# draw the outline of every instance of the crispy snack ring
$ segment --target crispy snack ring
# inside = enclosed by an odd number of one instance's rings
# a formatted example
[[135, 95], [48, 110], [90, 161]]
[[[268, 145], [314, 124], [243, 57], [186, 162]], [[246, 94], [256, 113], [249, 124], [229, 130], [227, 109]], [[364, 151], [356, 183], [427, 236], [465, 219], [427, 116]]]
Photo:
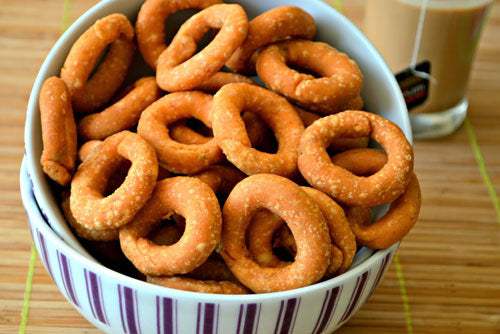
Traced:
[[88, 159], [92, 154], [98, 150], [101, 145], [102, 145], [103, 141], [99, 140], [91, 140], [86, 142], [82, 145], [78, 151], [78, 157], [81, 162], [82, 162]]
[[60, 79], [56, 77], [51, 77], [46, 80], [41, 89], [39, 103], [42, 133], [43, 149], [40, 161], [44, 172], [53, 180], [59, 184], [64, 186], [70, 183], [75, 165], [77, 146], [76, 126], [71, 105], [71, 99], [65, 83]]
[[[291, 231], [286, 225], [282, 225], [282, 226], [277, 232], [277, 237], [275, 238], [273, 243], [274, 247], [279, 247], [287, 249], [290, 254], [295, 255], [296, 253], [296, 247], [295, 240]], [[329, 266], [325, 276], [328, 278], [334, 274], [340, 274], [339, 269], [341, 268], [343, 261], [343, 254], [341, 250], [336, 246], [332, 244], [332, 254]]]
[[[193, 89], [202, 84], [222, 69], [225, 63], [233, 53], [243, 42], [247, 35], [248, 27], [248, 20], [245, 12], [241, 6], [236, 4], [217, 4], [203, 10], [186, 21], [181, 27], [167, 49], [163, 51], [158, 60], [157, 71], [157, 81], [159, 86], [166, 91], [180, 91]], [[220, 29], [214, 39], [201, 51], [195, 55], [197, 48], [197, 42], [211, 29]]]
[[233, 295], [242, 294], [248, 294], [249, 292], [247, 289], [239, 284], [233, 282], [227, 281], [200, 280], [184, 277], [159, 277], [147, 276], [147, 282], [170, 288], [181, 290], [196, 292], [216, 294], [229, 294]]
[[77, 222], [72, 213], [70, 207], [70, 199], [69, 194], [63, 194], [63, 199], [61, 205], [62, 211], [67, 222], [74, 230], [78, 236], [84, 239], [94, 241], [107, 241], [118, 240], [119, 229], [107, 229], [103, 230], [89, 229], [82, 225]]
[[[346, 111], [341, 113], [322, 118], [307, 128], [301, 139], [298, 163], [299, 169], [306, 180], [313, 186], [345, 204], [352, 206], [374, 206], [391, 202], [402, 194], [410, 181], [410, 176], [413, 170], [413, 152], [411, 146], [400, 129], [393, 123], [377, 115], [361, 111]], [[333, 140], [344, 137], [351, 138], [369, 136], [380, 144], [388, 155], [388, 162], [376, 173], [368, 177], [360, 177], [332, 163], [326, 149]]]
[[[399, 241], [409, 232], [416, 222], [418, 218], [421, 202], [421, 195], [418, 180], [415, 174], [411, 172], [410, 181], [405, 192], [392, 203], [389, 210], [383, 217], [372, 223], [369, 209], [362, 207], [349, 207], [346, 212], [353, 231], [359, 244], [374, 249], [384, 249]], [[338, 154], [332, 158], [335, 163], [357, 175], [369, 175], [376, 172], [384, 166], [387, 160], [387, 156], [383, 152], [371, 149], [364, 149], [362, 150], [353, 150]]]
[[245, 76], [233, 73], [222, 72], [218, 72], [207, 80], [202, 83], [194, 89], [199, 90], [210, 94], [214, 94], [218, 91], [224, 86], [231, 83], [241, 83], [256, 84], [253, 80]]
[[84, 117], [80, 122], [78, 128], [79, 134], [84, 140], [97, 139], [104, 139], [109, 136], [118, 132], [129, 129], [136, 125], [140, 117], [142, 111], [160, 97], [160, 91], [156, 84], [156, 79], [153, 77], [145, 77], [135, 82], [132, 90], [116, 103], [101, 112]]
[[[262, 147], [271, 140], [272, 133], [269, 133], [265, 123], [256, 115], [250, 112], [243, 112], [242, 117], [250, 141], [254, 147]], [[184, 123], [180, 123], [171, 128], [169, 132], [171, 138], [178, 142], [185, 144], [204, 144], [210, 141], [213, 138], [204, 136], [188, 126]]]
[[[228, 159], [238, 168], [247, 174], [270, 173], [286, 176], [291, 176], [297, 169], [297, 147], [304, 129], [303, 125], [294, 108], [283, 98], [263, 88], [243, 83], [226, 85], [215, 95], [212, 112], [212, 123], [214, 135], [219, 145]], [[246, 131], [244, 123], [240, 115], [244, 109], [256, 113], [275, 133], [279, 145], [277, 153], [272, 154], [259, 151], [251, 147], [251, 142]]]
[[[313, 200], [293, 182], [280, 176], [268, 174], [252, 175], [240, 182], [232, 191], [225, 203], [223, 211], [224, 221], [221, 248], [221, 254], [229, 268], [241, 283], [257, 293], [288, 290], [312, 284], [322, 278], [329, 264], [331, 255], [331, 243], [327, 226], [320, 210]], [[263, 267], [256, 263], [246, 246], [245, 237], [246, 231], [255, 212], [261, 209], [267, 209], [283, 218], [292, 231], [297, 241], [297, 254], [294, 262], [289, 265], [279, 268]]]
[[222, 152], [214, 138], [207, 142], [202, 144], [190, 145], [177, 142], [170, 137], [169, 133], [168, 126], [180, 120], [193, 117], [201, 121], [208, 127], [212, 127], [211, 115], [212, 113], [212, 96], [198, 92], [179, 92], [167, 95], [157, 101], [148, 107], [142, 114], [138, 126], [138, 133], [148, 141], [156, 150], [160, 165], [169, 171], [176, 173], [187, 174], [191, 174], [199, 172], [208, 167], [219, 162], [222, 158]]
[[[315, 189], [308, 187], [301, 187], [304, 192], [314, 200], [320, 209], [328, 225], [332, 242], [332, 258], [327, 272], [327, 276], [331, 276], [345, 272], [350, 267], [356, 251], [356, 242], [355, 237], [345, 216], [343, 209], [329, 197], [325, 194]], [[280, 261], [272, 252], [273, 235], [283, 226], [284, 222], [278, 216], [270, 217], [270, 211], [264, 211], [255, 216], [253, 222], [250, 226], [248, 232], [248, 242], [250, 251], [256, 256], [258, 262], [265, 265], [272, 266], [277, 266]], [[290, 247], [292, 252], [296, 252], [296, 246], [291, 247], [289, 240], [282, 240]]]
[[260, 48], [283, 40], [296, 38], [309, 39], [313, 39], [316, 34], [317, 28], [313, 17], [309, 14], [300, 8], [291, 6], [282, 6], [270, 10], [252, 19], [249, 24], [248, 35], [243, 44], [233, 54], [226, 64], [230, 69], [236, 72], [244, 72], [248, 73], [254, 71], [254, 66], [251, 62], [252, 55]]
[[167, 48], [165, 28], [165, 21], [168, 17], [177, 12], [188, 9], [203, 9], [214, 4], [222, 2], [222, 0], [186, 0], [182, 1], [160, 0], [147, 0], [141, 7], [137, 18], [136, 25], [137, 40], [140, 51], [145, 61], [151, 68], [156, 69], [157, 60], [162, 52]]
[[230, 193], [234, 186], [246, 177], [242, 172], [234, 168], [229, 167], [220, 165], [211, 166], [202, 172], [192, 176], [197, 178], [207, 184], [217, 194], [222, 194], [226, 196]]
[[[361, 148], [366, 148], [369, 143], [369, 137], [360, 137], [358, 138], [338, 138], [333, 140], [329, 148], [336, 152], [340, 152], [352, 149]], [[294, 107], [297, 111], [299, 116], [302, 120], [306, 128], [317, 120], [321, 118], [321, 116], [298, 107]], [[358, 110], [356, 107], [350, 110]]]
[[194, 279], [200, 280], [223, 281], [238, 282], [237, 280], [227, 266], [222, 258], [218, 253], [214, 252], [203, 264], [192, 271], [187, 276]]
[[[71, 94], [73, 106], [77, 112], [92, 112], [98, 109], [108, 102], [123, 82], [133, 57], [134, 49], [133, 39], [134, 33], [133, 27], [125, 16], [121, 14], [112, 14], [99, 20], [79, 37], [69, 52], [61, 72], [61, 77], [65, 82]], [[102, 53], [109, 44], [110, 50], [93, 75], [91, 75], [100, 58]]]
[[[358, 107], [359, 95], [361, 90], [363, 79], [362, 73], [356, 63], [345, 54], [338, 51], [326, 43], [301, 40], [292, 40], [269, 46], [260, 52], [257, 61], [257, 73], [266, 86], [307, 108], [325, 114], [331, 114], [345, 110], [351, 107]], [[319, 74], [319, 79], [309, 74], [299, 72], [289, 67], [288, 64], [293, 64], [303, 68], [309, 69]]]
[[[205, 262], [220, 241], [222, 220], [218, 201], [213, 191], [204, 183], [194, 178], [188, 177], [176, 177], [159, 181], [151, 198], [130, 224], [120, 228], [120, 241], [123, 251], [138, 270], [147, 275], [157, 276], [181, 274], [188, 273]], [[179, 241], [172, 245], [159, 245], [147, 239], [148, 234], [160, 223], [162, 218], [173, 213], [179, 214], [186, 218], [185, 230]]]
[[[153, 148], [142, 138], [134, 133], [124, 131], [107, 138], [98, 149], [98, 154], [92, 154], [81, 164], [72, 180], [70, 202], [71, 210], [78, 223], [88, 229], [103, 230], [120, 227], [130, 222], [134, 216], [148, 200], [155, 186], [158, 172], [158, 162]], [[109, 179], [126, 160], [132, 161], [131, 166], [123, 183], [111, 194], [107, 196], [103, 195]]]

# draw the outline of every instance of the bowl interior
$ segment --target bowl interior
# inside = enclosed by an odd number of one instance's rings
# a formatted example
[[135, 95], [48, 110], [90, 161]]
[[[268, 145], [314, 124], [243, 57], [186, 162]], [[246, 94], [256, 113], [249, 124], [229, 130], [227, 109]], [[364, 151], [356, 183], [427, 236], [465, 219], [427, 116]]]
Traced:
[[[318, 34], [317, 39], [329, 43], [338, 49], [347, 53], [357, 61], [365, 76], [365, 81], [362, 94], [366, 104], [366, 109], [381, 115], [397, 124], [403, 131], [409, 140], [412, 140], [411, 130], [404, 101], [398, 86], [392, 74], [379, 54], [363, 35], [350, 21], [328, 5], [319, 0], [240, 0], [227, 2], [239, 3], [244, 6], [248, 13], [250, 18], [266, 10], [277, 6], [288, 5], [293, 5], [301, 7], [310, 13], [316, 20], [318, 27]], [[49, 183], [44, 175], [39, 162], [42, 149], [40, 119], [38, 105], [39, 91], [44, 80], [53, 75], [58, 75], [71, 46], [78, 37], [99, 18], [115, 12], [125, 13], [133, 22], [143, 0], [112, 0], [99, 3], [82, 16], [64, 33], [51, 50], [41, 68], [33, 86], [28, 106], [25, 133], [26, 158], [27, 168], [34, 185], [34, 192], [42, 213], [51, 224], [52, 229], [65, 241], [84, 256], [92, 258], [80, 244], [66, 224], [53, 194]], [[365, 249], [358, 253], [354, 267], [372, 255], [372, 251]], [[142, 74], [150, 75], [151, 71], [144, 67], [130, 76], [136, 77]]]

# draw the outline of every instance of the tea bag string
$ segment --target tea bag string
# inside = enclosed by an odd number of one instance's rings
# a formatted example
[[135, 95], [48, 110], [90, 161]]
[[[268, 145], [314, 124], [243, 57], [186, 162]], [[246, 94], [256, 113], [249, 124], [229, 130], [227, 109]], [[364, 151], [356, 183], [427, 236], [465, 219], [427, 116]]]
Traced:
[[425, 79], [429, 80], [435, 83], [436, 79], [429, 74], [428, 73], [416, 70], [418, 56], [420, 49], [422, 37], [425, 21], [429, 0], [423, 0], [421, 6], [420, 11], [416, 33], [413, 50], [410, 66], [412, 73], [416, 76]]

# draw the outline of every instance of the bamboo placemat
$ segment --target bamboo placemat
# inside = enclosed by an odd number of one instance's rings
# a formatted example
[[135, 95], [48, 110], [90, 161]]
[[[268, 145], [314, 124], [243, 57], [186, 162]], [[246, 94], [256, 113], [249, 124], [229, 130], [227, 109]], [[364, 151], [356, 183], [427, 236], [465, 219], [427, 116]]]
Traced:
[[[452, 136], [437, 141], [417, 142], [416, 147], [416, 169], [421, 182], [423, 194], [423, 206], [419, 223], [403, 243], [399, 253], [373, 297], [339, 333], [500, 333], [500, 203], [498, 197], [500, 185], [500, 2], [497, 1], [483, 35], [473, 72], [469, 94], [470, 114], [462, 129]], [[41, 62], [65, 26], [96, 2], [92, 0], [42, 0], [8, 1], [0, 1], [0, 126], [0, 273], [0, 332], [53, 333], [91, 333], [98, 332], [66, 302], [44, 270], [31, 246], [31, 241], [19, 195], [18, 172], [23, 150], [23, 127], [26, 105], [30, 89]], [[362, 22], [364, 0], [346, 0], [343, 5], [346, 15], [358, 23]], [[337, 5], [342, 2], [331, 0]]]

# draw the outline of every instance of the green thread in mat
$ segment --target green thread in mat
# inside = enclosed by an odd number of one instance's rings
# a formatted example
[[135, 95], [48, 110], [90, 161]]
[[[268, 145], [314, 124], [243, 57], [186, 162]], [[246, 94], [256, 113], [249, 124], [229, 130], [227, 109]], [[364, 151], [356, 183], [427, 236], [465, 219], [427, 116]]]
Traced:
[[327, 0], [328, 3], [333, 7], [339, 11], [342, 11], [343, 4], [343, 0]]
[[18, 330], [18, 334], [24, 334], [26, 329], [27, 321], [28, 323], [30, 304], [31, 296], [33, 279], [35, 268], [35, 263], [37, 256], [36, 250], [32, 244], [27, 276], [26, 281], [21, 315], [21, 319]]
[[61, 31], [65, 31], [69, 26], [71, 23], [71, 14], [70, 16], [71, 11], [72, 1], [70, 0], [64, 0], [63, 7], [63, 11], [61, 23]]
[[411, 309], [409, 301], [408, 292], [407, 294], [406, 284], [402, 268], [399, 257], [399, 252], [395, 254], [394, 260], [396, 271], [396, 275], [398, 280], [400, 291], [401, 296], [403, 304], [405, 320], [408, 334], [413, 334], [413, 323], [411, 313]]
[[[33, 288], [33, 279], [35, 268], [35, 264], [37, 256], [36, 250], [33, 244], [32, 244], [27, 276], [26, 279], [22, 310], [21, 313], [21, 318], [18, 330], [18, 334], [24, 334], [26, 330], [27, 323], [29, 318], [30, 305], [32, 288]], [[61, 22], [61, 31], [65, 31], [69, 26], [71, 22], [70, 11], [71, 13], [71, 0], [64, 0], [63, 7], [63, 12]]]
[[464, 124], [465, 129], [467, 133], [468, 139], [476, 161], [481, 175], [484, 182], [487, 188], [488, 193], [493, 203], [494, 208], [496, 213], [497, 223], [500, 223], [500, 201], [492, 181], [489, 175], [485, 160], [477, 140], [476, 134], [473, 126], [468, 117], [466, 117]]

